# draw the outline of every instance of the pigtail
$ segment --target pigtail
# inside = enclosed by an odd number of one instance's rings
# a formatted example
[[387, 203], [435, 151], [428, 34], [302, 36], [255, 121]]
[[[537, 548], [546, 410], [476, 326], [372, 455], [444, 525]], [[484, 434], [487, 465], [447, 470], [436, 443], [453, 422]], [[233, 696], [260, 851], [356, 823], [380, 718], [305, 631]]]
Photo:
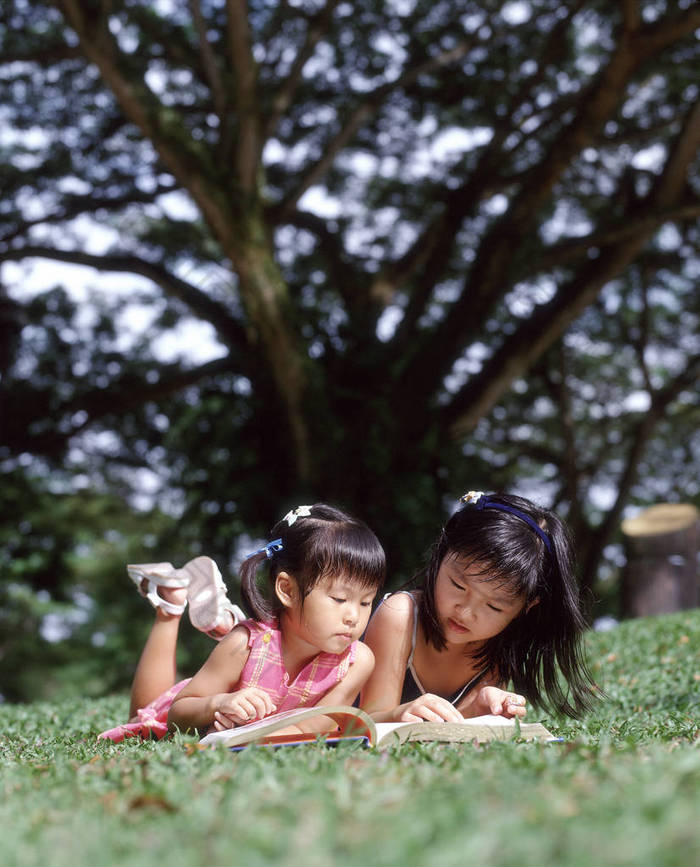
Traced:
[[[376, 535], [362, 522], [331, 506], [320, 503], [308, 506], [300, 506], [292, 510], [272, 528], [273, 540], [244, 560], [240, 568], [241, 592], [244, 603], [257, 620], [268, 622], [275, 619], [281, 612], [283, 607], [275, 592], [276, 579], [280, 572], [287, 572], [296, 582], [302, 607], [303, 601], [320, 580], [329, 575], [340, 575], [370, 589], [379, 589], [385, 578], [385, 555]], [[264, 592], [257, 580], [260, 566], [265, 565], [266, 587]]]
[[267, 598], [262, 592], [257, 582], [257, 574], [261, 564], [268, 562], [267, 553], [263, 550], [256, 552], [245, 559], [240, 568], [241, 590], [242, 599], [246, 608], [252, 612], [255, 620], [268, 622], [275, 616], [275, 612]]

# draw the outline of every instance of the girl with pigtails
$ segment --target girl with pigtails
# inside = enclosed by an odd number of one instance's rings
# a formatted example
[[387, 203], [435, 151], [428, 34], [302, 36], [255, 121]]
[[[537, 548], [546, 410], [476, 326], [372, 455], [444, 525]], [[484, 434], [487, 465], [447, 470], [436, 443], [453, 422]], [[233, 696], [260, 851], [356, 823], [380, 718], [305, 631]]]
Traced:
[[[126, 568], [140, 591], [155, 607], [155, 620], [140, 659], [132, 686], [130, 721], [99, 736], [117, 742], [134, 735], [162, 737], [171, 729], [202, 732], [245, 724], [283, 710], [318, 705], [351, 705], [374, 667], [373, 653], [359, 640], [367, 625], [373, 601], [385, 578], [385, 556], [378, 539], [365, 524], [326, 504], [294, 508], [272, 530], [272, 540], [245, 560], [240, 570], [244, 603], [254, 616], [248, 620], [229, 600], [216, 564], [208, 557], [199, 557], [177, 570], [168, 563], [134, 565]], [[191, 679], [176, 683], [175, 655], [180, 620], [189, 602], [192, 625], [219, 641], [205, 663]], [[335, 728], [333, 721], [322, 716], [296, 727], [305, 732]], [[262, 566], [267, 581], [263, 592], [256, 581]]]
[[523, 717], [528, 702], [576, 717], [589, 707], [598, 692], [583, 661], [581, 641], [585, 625], [573, 572], [572, 546], [565, 526], [555, 514], [520, 497], [472, 492], [461, 498], [461, 507], [447, 522], [434, 544], [428, 565], [416, 589], [399, 591], [384, 598], [369, 625], [364, 639], [373, 652], [377, 663], [362, 691], [361, 706], [378, 721], [453, 721], [484, 714]]

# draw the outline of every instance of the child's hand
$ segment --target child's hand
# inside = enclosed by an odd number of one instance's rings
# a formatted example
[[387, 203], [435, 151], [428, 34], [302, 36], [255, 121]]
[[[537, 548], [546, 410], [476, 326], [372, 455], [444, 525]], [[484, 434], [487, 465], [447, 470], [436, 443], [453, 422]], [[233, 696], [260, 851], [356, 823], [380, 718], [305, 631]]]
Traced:
[[235, 725], [244, 725], [253, 721], [264, 718], [274, 712], [276, 708], [268, 694], [264, 691], [256, 687], [247, 687], [232, 693], [223, 694], [219, 696], [214, 709], [214, 716], [215, 724], [220, 723], [222, 728], [229, 728]]
[[486, 708], [485, 713], [489, 713], [495, 715], [503, 715], [507, 717], [522, 717], [527, 713], [526, 704], [526, 700], [523, 696], [510, 692], [505, 691], [493, 686], [487, 686], [480, 689], [479, 700], [479, 704]]
[[423, 721], [440, 722], [460, 722], [464, 719], [461, 713], [447, 700], [434, 694], [427, 693], [414, 700], [398, 707], [396, 722], [419, 722]]
[[215, 710], [214, 715], [213, 730], [218, 731], [228, 730], [236, 726], [235, 720], [228, 715]]

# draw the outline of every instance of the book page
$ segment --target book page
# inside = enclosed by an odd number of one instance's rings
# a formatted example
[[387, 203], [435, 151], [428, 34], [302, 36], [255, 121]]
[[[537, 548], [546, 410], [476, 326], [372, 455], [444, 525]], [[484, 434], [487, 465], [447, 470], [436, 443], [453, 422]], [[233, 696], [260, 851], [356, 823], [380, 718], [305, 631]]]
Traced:
[[540, 723], [520, 723], [519, 728], [514, 719], [498, 715], [484, 715], [479, 717], [468, 718], [458, 723], [438, 722], [392, 723], [376, 723], [378, 745], [388, 746], [409, 741], [460, 742], [499, 740], [507, 740], [518, 734], [525, 739], [554, 740], [550, 732]]
[[[495, 726], [499, 725], [509, 727], [514, 727], [514, 721], [501, 715], [483, 715], [477, 717], [465, 718], [463, 722], [455, 723], [431, 723], [430, 726], [442, 726], [446, 725], [459, 726], [478, 726], [482, 725]], [[383, 722], [381, 723], [375, 723], [378, 739], [381, 740], [386, 734], [406, 726], [423, 725], [427, 723], [411, 723], [401, 722], [395, 723]]]
[[[250, 743], [260, 740], [280, 730], [316, 716], [340, 716], [344, 718], [343, 727], [349, 730], [350, 734], [364, 734], [374, 743], [374, 724], [370, 717], [360, 709], [348, 706], [317, 705], [312, 707], [300, 708], [279, 712], [249, 724], [222, 731], [210, 732], [199, 741], [200, 745], [220, 745], [228, 747]], [[289, 737], [298, 738], [297, 734]]]

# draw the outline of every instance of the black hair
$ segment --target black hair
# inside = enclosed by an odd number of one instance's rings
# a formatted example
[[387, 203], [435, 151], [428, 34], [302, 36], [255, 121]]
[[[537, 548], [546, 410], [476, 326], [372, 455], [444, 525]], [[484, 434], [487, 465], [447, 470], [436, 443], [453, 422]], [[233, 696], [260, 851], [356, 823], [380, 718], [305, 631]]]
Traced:
[[[244, 602], [258, 620], [269, 621], [281, 612], [282, 606], [275, 592], [275, 580], [281, 571], [289, 573], [296, 581], [302, 602], [319, 582], [328, 576], [337, 575], [370, 590], [379, 590], [384, 581], [386, 569], [385, 553], [377, 537], [365, 523], [334, 507], [321, 503], [292, 511], [299, 513], [293, 519], [285, 517], [271, 529], [271, 540], [281, 539], [279, 550], [269, 547], [270, 557], [265, 550], [259, 551], [246, 558], [241, 567], [241, 589]], [[263, 593], [256, 580], [258, 570], [262, 564], [267, 564], [267, 592]]]
[[[582, 635], [586, 625], [581, 608], [579, 593], [573, 570], [573, 548], [568, 529], [554, 513], [520, 497], [502, 494], [488, 494], [486, 499], [495, 505], [481, 508], [471, 503], [465, 504], [449, 519], [433, 547], [423, 581], [418, 608], [420, 623], [427, 641], [440, 651], [447, 646], [435, 604], [435, 585], [439, 569], [446, 555], [453, 555], [466, 566], [476, 564], [483, 572], [483, 580], [495, 582], [505, 593], [525, 599], [522, 611], [503, 631], [487, 640], [475, 657], [484, 666], [484, 675], [493, 674], [503, 683], [512, 682], [514, 690], [520, 692], [534, 705], [543, 707], [549, 704], [564, 714], [577, 718], [591, 706], [593, 697], [599, 694], [583, 658]], [[518, 510], [535, 522], [543, 531], [549, 543], [523, 519], [510, 512], [498, 509], [499, 504]]]

